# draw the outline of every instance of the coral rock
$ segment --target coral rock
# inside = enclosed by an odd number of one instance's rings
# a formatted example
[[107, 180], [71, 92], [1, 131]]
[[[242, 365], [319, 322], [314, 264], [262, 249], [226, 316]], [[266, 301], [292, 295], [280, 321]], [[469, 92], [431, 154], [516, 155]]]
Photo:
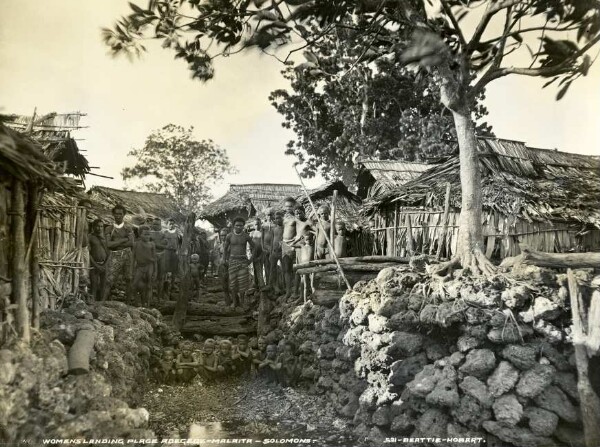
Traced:
[[549, 385], [542, 393], [535, 397], [534, 402], [535, 400], [536, 405], [542, 408], [553, 412], [563, 419], [568, 422], [576, 422], [578, 419], [578, 414], [576, 409], [569, 400], [565, 393], [557, 387], [553, 385]]
[[487, 421], [483, 423], [483, 427], [485, 430], [501, 439], [501, 440], [520, 447], [534, 447], [551, 446], [555, 444], [550, 438], [541, 437], [536, 435], [529, 430], [525, 428], [508, 426], [495, 421]]
[[464, 364], [458, 369], [466, 375], [472, 375], [479, 378], [484, 378], [487, 374], [493, 370], [496, 364], [495, 354], [490, 349], [475, 349], [468, 353]]
[[501, 356], [512, 363], [516, 367], [521, 370], [527, 370], [533, 367], [536, 363], [536, 351], [533, 347], [529, 346], [515, 345], [509, 345], [502, 351]]
[[428, 404], [445, 407], [453, 407], [458, 405], [460, 398], [457, 389], [456, 382], [449, 379], [441, 379], [436, 385], [433, 391], [426, 396], [426, 401]]
[[525, 415], [528, 419], [528, 424], [533, 433], [540, 436], [551, 436], [557, 428], [559, 417], [555, 414], [545, 409], [534, 407], [530, 407], [525, 410]]
[[510, 391], [516, 384], [519, 378], [519, 372], [512, 364], [506, 361], [501, 361], [490, 377], [488, 378], [487, 383], [490, 394], [494, 397], [498, 397]]
[[532, 369], [524, 372], [521, 377], [516, 387], [517, 394], [523, 397], [532, 398], [541, 393], [546, 387], [552, 383], [553, 377], [556, 372], [555, 368], [549, 365], [537, 365]]
[[466, 376], [460, 384], [459, 387], [464, 393], [473, 397], [484, 407], [491, 407], [492, 403], [492, 398], [488, 390], [488, 387], [482, 382], [476, 378], [472, 376]]
[[506, 394], [496, 400], [492, 406], [496, 420], [510, 426], [516, 425], [521, 419], [523, 415], [523, 407], [514, 394]]

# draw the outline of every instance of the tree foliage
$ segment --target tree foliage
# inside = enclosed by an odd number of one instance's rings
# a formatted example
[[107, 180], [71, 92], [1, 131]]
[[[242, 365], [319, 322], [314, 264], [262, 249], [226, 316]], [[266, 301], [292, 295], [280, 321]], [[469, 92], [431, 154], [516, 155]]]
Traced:
[[[440, 103], [438, 90], [430, 78], [414, 73], [396, 62], [394, 57], [381, 56], [371, 61], [361, 59], [362, 48], [360, 34], [353, 30], [344, 28], [319, 40], [304, 55], [306, 62], [299, 64], [288, 63], [282, 74], [290, 81], [291, 89], [271, 92], [270, 101], [285, 119], [283, 126], [294, 131], [296, 138], [288, 143], [286, 153], [294, 156], [302, 163], [304, 176], [311, 177], [318, 172], [327, 179], [340, 178], [350, 185], [354, 181], [357, 168], [356, 160], [360, 158], [385, 159], [400, 159], [408, 161], [423, 161], [446, 155], [457, 150], [457, 146], [452, 117]], [[473, 118], [477, 120], [486, 115], [487, 111], [480, 101], [475, 109]], [[491, 128], [483, 122], [478, 128], [478, 134], [491, 136]]]
[[122, 176], [124, 180], [138, 179], [144, 182], [145, 188], [152, 192], [163, 193], [173, 198], [181, 212], [186, 213], [199, 210], [201, 206], [211, 199], [210, 188], [213, 183], [222, 179], [223, 175], [234, 171], [225, 150], [216, 145], [212, 140], [195, 140], [193, 134], [193, 126], [187, 129], [173, 124], [169, 124], [151, 133], [147, 138], [144, 145], [141, 149], [134, 149], [127, 154], [135, 159], [135, 165], [122, 169]]

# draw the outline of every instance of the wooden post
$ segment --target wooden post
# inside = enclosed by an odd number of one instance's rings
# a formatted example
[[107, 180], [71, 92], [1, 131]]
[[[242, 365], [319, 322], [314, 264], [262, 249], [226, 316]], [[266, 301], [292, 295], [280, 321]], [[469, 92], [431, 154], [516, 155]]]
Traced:
[[394, 227], [392, 237], [392, 252], [387, 255], [391, 256], [397, 256], [397, 252], [398, 230], [398, 204], [396, 204], [394, 212]]
[[336, 234], [335, 230], [336, 210], [336, 206], [338, 191], [334, 189], [332, 197], [331, 214], [330, 223], [331, 221], [330, 233], [329, 237], [332, 242], [333, 242]]
[[442, 232], [438, 240], [438, 245], [436, 254], [436, 258], [440, 259], [442, 248], [445, 244], [449, 222], [448, 221], [449, 216], [450, 200], [450, 194], [451, 186], [450, 182], [446, 182], [446, 189], [444, 206], [443, 223], [443, 227]]
[[25, 192], [23, 184], [20, 180], [15, 179], [12, 184], [12, 239], [14, 246], [12, 263], [13, 267], [12, 290], [13, 301], [17, 306], [17, 323], [19, 336], [24, 342], [28, 344], [30, 340], [30, 324], [27, 305], [27, 296], [25, 260], [26, 253], [25, 242], [25, 211], [24, 198]]
[[[572, 313], [572, 330], [578, 376], [577, 386], [580, 399], [580, 405], [584, 428], [585, 442], [587, 447], [597, 447], [600, 443], [600, 425], [597, 418], [600, 413], [600, 398], [591, 386], [589, 379], [589, 358], [598, 353], [597, 344], [592, 338], [595, 334], [599, 334], [600, 321], [591, 317], [592, 313], [588, 317], [577, 281], [572, 270], [567, 269], [569, 291]], [[600, 296], [595, 292], [592, 298], [591, 309], [597, 314], [600, 310]]]
[[189, 267], [189, 252], [194, 230], [194, 228], [196, 217], [194, 213], [190, 213], [186, 219], [181, 249], [179, 255], [180, 287], [179, 296], [176, 303], [173, 318], [173, 325], [178, 331], [182, 328], [186, 317], [189, 297], [190, 281], [191, 281]]
[[407, 256], [412, 256], [414, 253], [414, 248], [412, 236], [412, 229], [411, 216], [408, 212], [406, 215], [407, 237]]

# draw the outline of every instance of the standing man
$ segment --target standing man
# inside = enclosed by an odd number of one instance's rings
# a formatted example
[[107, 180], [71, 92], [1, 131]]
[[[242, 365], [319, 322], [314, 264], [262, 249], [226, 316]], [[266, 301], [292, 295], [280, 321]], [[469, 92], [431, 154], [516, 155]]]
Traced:
[[126, 211], [122, 205], [116, 205], [112, 210], [114, 223], [106, 227], [105, 232], [105, 238], [107, 247], [111, 252], [111, 261], [110, 266], [106, 280], [107, 284], [106, 289], [106, 299], [113, 292], [113, 288], [120, 288], [124, 293], [125, 300], [129, 302], [131, 298], [132, 264], [132, 249], [134, 242], [134, 235], [133, 228], [128, 224], [124, 222], [124, 218]]
[[164, 256], [164, 261], [166, 280], [166, 292], [169, 296], [170, 294], [174, 279], [178, 272], [179, 262], [179, 257], [178, 255], [182, 240], [182, 238], [178, 231], [174, 219], [168, 219], [168, 228], [163, 232], [166, 243], [166, 246]]
[[295, 199], [291, 197], [287, 197], [284, 202], [283, 233], [281, 245], [282, 251], [282, 256], [281, 261], [284, 280], [286, 291], [286, 298], [289, 298], [292, 294], [294, 278], [293, 266], [295, 262], [296, 253], [293, 245], [295, 237], [297, 236], [296, 227], [297, 222], [294, 214], [295, 208], [297, 204]]
[[240, 294], [243, 295], [250, 285], [249, 268], [249, 260], [247, 256], [247, 246], [249, 246], [251, 251], [254, 252], [254, 244], [250, 235], [244, 231], [245, 221], [243, 218], [239, 217], [234, 220], [233, 232], [226, 237], [224, 247], [224, 256], [225, 264], [228, 268], [230, 290], [233, 300], [233, 306], [236, 307], [243, 303]]
[[231, 303], [231, 299], [229, 291], [229, 278], [227, 265], [225, 263], [224, 243], [229, 232], [229, 228], [225, 227], [219, 230], [217, 241], [215, 239], [214, 250], [213, 248], [215, 254], [214, 261], [220, 281], [222, 286], [225, 299], [225, 303], [228, 307]]
[[321, 222], [321, 225], [316, 224], [317, 232], [315, 247], [315, 259], [325, 259], [330, 257], [329, 248], [327, 237], [329, 236], [331, 227], [330, 216], [331, 212], [329, 206], [323, 203], [317, 210], [317, 215]]
[[261, 239], [261, 244], [263, 251], [263, 262], [265, 274], [265, 284], [270, 285], [271, 283], [270, 279], [271, 269], [271, 258], [273, 247], [273, 229], [275, 225], [273, 221], [274, 216], [272, 208], [267, 208], [265, 211], [265, 221], [262, 226]]
[[155, 218], [152, 223], [152, 230], [150, 233], [150, 239], [154, 242], [157, 261], [156, 281], [158, 300], [162, 299], [165, 277], [164, 255], [167, 244], [166, 239], [162, 231], [162, 222], [160, 218]]

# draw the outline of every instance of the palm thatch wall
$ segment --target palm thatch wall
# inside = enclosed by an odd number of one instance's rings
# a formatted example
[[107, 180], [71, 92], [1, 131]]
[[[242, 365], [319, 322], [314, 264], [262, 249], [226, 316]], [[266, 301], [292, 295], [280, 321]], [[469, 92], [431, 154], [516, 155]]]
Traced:
[[388, 192], [398, 186], [416, 178], [431, 167], [430, 164], [392, 160], [361, 160], [359, 163], [359, 172], [356, 180], [358, 188], [357, 195], [364, 199], [372, 197]]
[[157, 217], [164, 220], [172, 218], [179, 222], [183, 222], [185, 218], [178, 208], [173, 200], [164, 194], [122, 190], [100, 186], [94, 186], [88, 191], [88, 195], [92, 203], [92, 215], [107, 221], [112, 221], [111, 209], [118, 204], [124, 206], [127, 212], [125, 219], [130, 222], [134, 221], [135, 224], [143, 223]]
[[[595, 157], [527, 147], [523, 142], [481, 137], [478, 141], [482, 179], [483, 207], [483, 222], [487, 257], [502, 258], [520, 253], [519, 243], [524, 243], [534, 249], [551, 252], [599, 250], [600, 246], [600, 159]], [[453, 156], [429, 169], [420, 176], [366, 202], [363, 213], [376, 219], [375, 233], [380, 252], [403, 255], [408, 244], [409, 227], [407, 220], [410, 215], [410, 234], [415, 248], [423, 252], [436, 253], [441, 243], [441, 253], [450, 256], [455, 252], [461, 199], [459, 157]], [[443, 221], [446, 184], [450, 185], [450, 206], [447, 221]]]

